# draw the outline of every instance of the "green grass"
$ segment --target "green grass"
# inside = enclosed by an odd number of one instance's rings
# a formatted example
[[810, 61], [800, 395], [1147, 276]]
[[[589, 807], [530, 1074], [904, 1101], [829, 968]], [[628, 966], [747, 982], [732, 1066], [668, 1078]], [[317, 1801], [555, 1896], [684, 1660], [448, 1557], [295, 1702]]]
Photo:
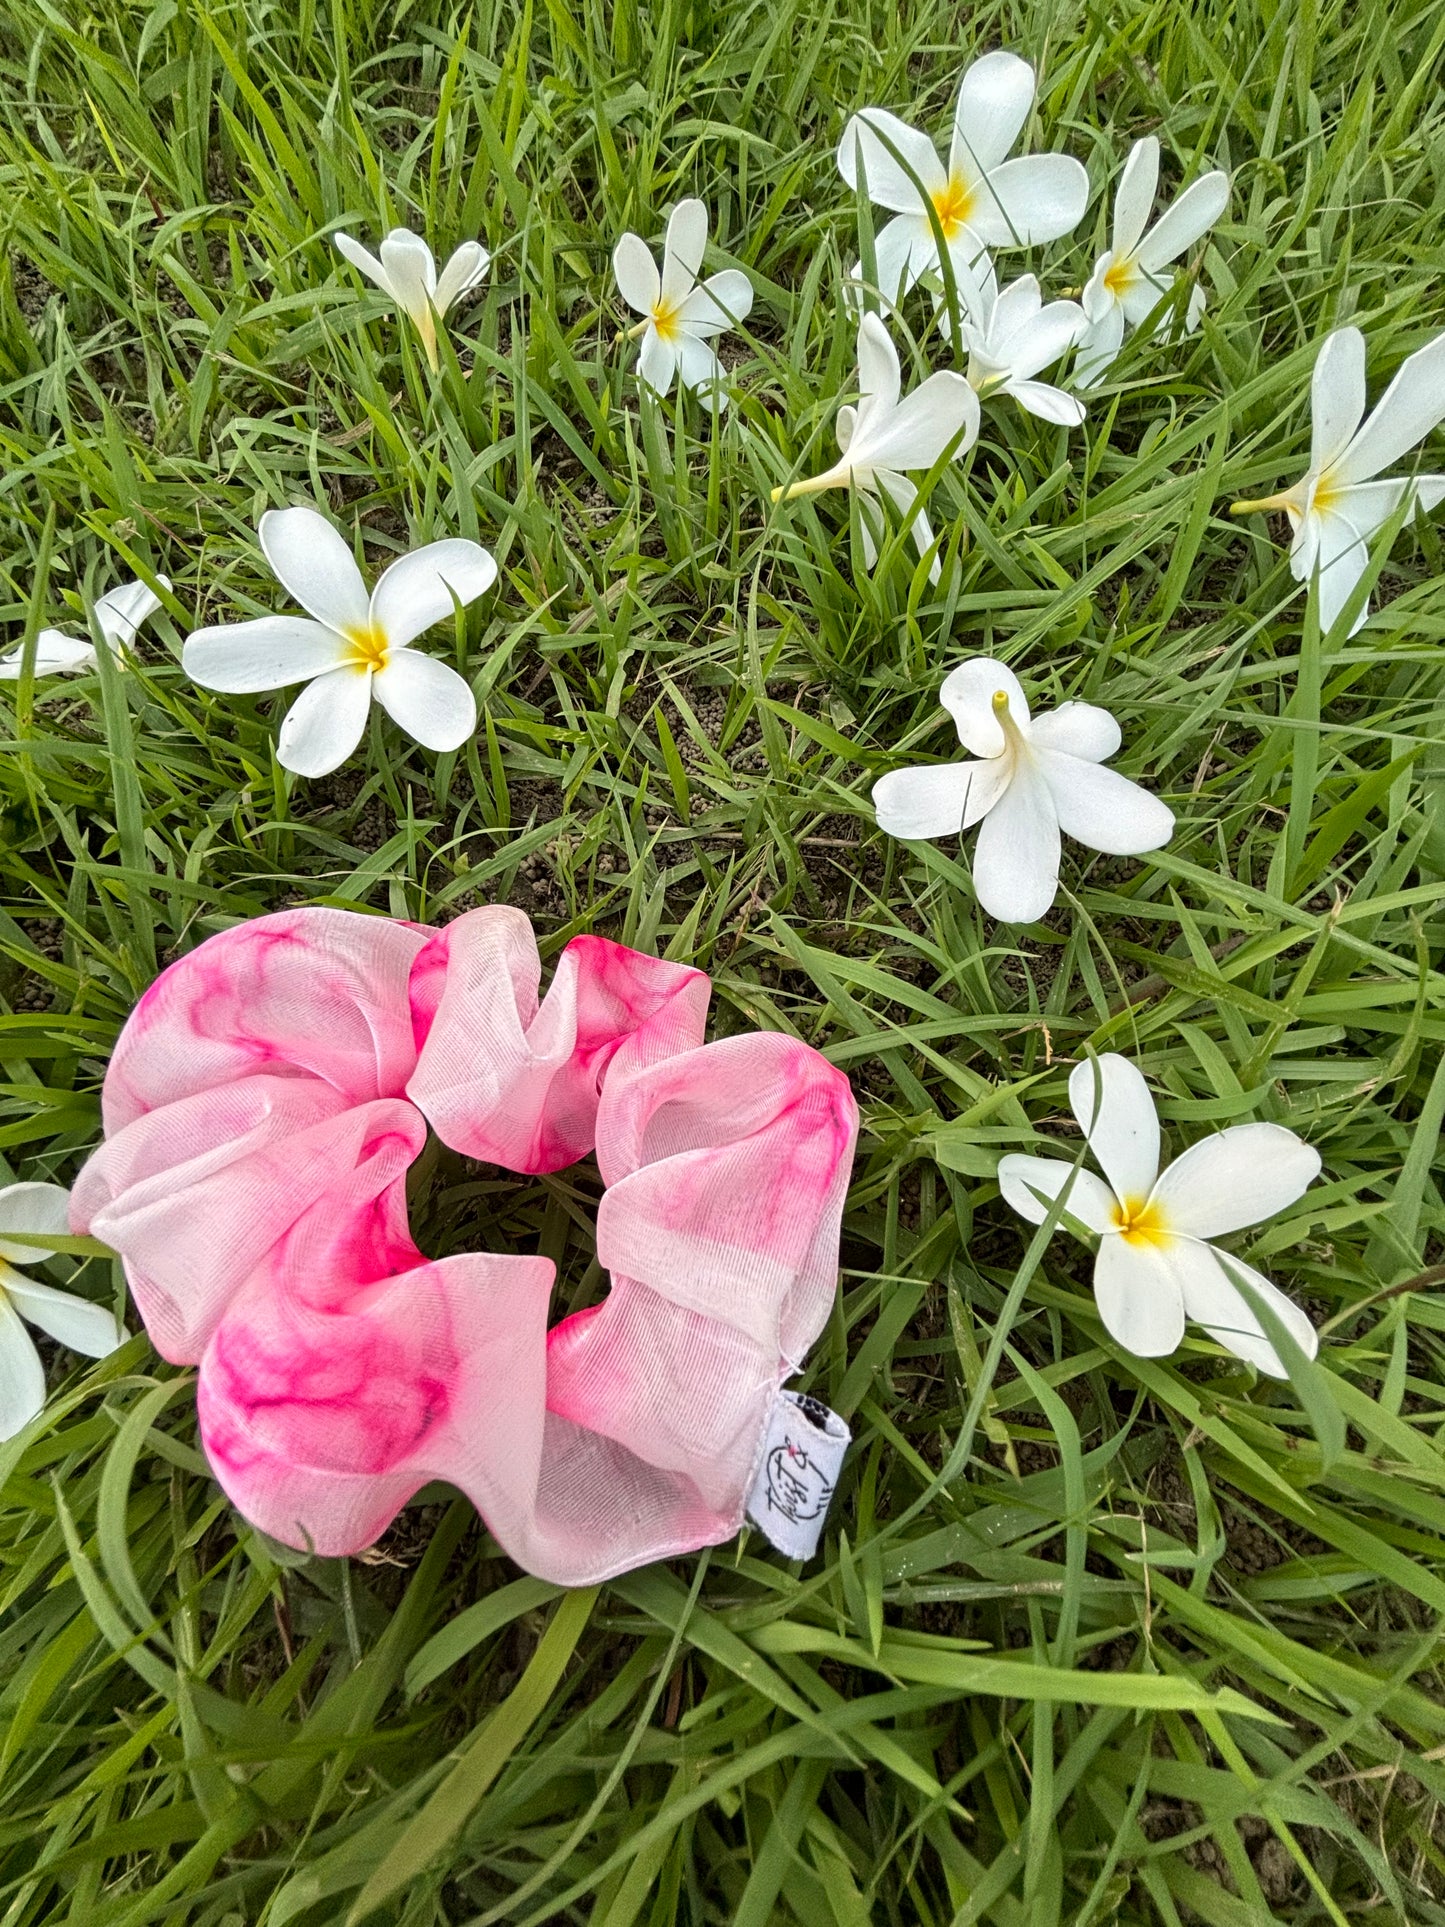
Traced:
[[[323, 1927], [375, 1897], [374, 1922], [1106, 1927], [1106, 1923], [1445, 1922], [1445, 1417], [1439, 1133], [1444, 1103], [1441, 537], [1428, 523], [1394, 542], [1361, 635], [1322, 637], [1267, 528], [1223, 511], [1304, 470], [1308, 368], [1327, 327], [1352, 318], [1368, 332], [1372, 391], [1445, 321], [1445, 21], [1437, 5], [1307, 4], [944, 7], [927, 0], [755, 4], [251, 0], [11, 0], [0, 23], [0, 480], [4, 625], [18, 639], [137, 568], [175, 581], [135, 674], [15, 687], [0, 702], [0, 1147], [16, 1175], [68, 1177], [98, 1135], [98, 1081], [125, 1013], [163, 962], [228, 922], [305, 900], [433, 920], [492, 899], [532, 910], [550, 957], [579, 928], [699, 963], [716, 979], [715, 1027], [791, 1030], [850, 1072], [865, 1113], [838, 1302], [810, 1379], [856, 1430], [823, 1554], [798, 1575], [756, 1539], [563, 1598], [509, 1566], [465, 1503], [429, 1493], [369, 1560], [303, 1561], [259, 1541], [222, 1501], [199, 1456], [189, 1375], [161, 1367], [142, 1336], [96, 1368], [54, 1358], [47, 1419], [0, 1455], [0, 1924]], [[1075, 436], [990, 408], [981, 446], [931, 492], [947, 560], [935, 591], [903, 539], [868, 580], [840, 496], [769, 508], [768, 489], [827, 450], [854, 343], [836, 294], [859, 224], [831, 155], [848, 110], [877, 100], [943, 129], [964, 58], [1003, 43], [1043, 66], [1035, 139], [1077, 153], [1102, 191], [1138, 134], [1160, 132], [1168, 180], [1217, 161], [1234, 169], [1233, 206], [1203, 255], [1209, 316], [1187, 346], [1132, 346]], [[997, 1198], [997, 1157], [1058, 1135], [1069, 1065], [1087, 1047], [1135, 1053], [1158, 1090], [1172, 1148], [1244, 1116], [1285, 1121], [1320, 1147], [1326, 1170], [1295, 1211], [1240, 1245], [1322, 1320], [1320, 1366], [1295, 1385], [1259, 1381], [1195, 1334], [1172, 1363], [1130, 1360], [1101, 1331], [1079, 1246], [1033, 1239]], [[343, 781], [292, 785], [272, 758], [281, 700], [207, 697], [178, 668], [190, 627], [280, 606], [252, 536], [261, 510], [326, 501], [376, 565], [408, 542], [462, 533], [494, 549], [503, 579], [454, 636], [486, 721], [465, 753], [434, 760], [379, 723]], [[872, 826], [868, 787], [896, 759], [950, 752], [941, 675], [979, 651], [1011, 662], [1038, 696], [1101, 699], [1124, 723], [1122, 767], [1169, 797], [1179, 833], [1141, 864], [1069, 854], [1057, 912], [1022, 932], [983, 919], [957, 847], [888, 845]], [[607, 262], [624, 226], [656, 238], [670, 202], [695, 190], [714, 208], [717, 258], [746, 265], [758, 289], [730, 412], [717, 428], [694, 402], [640, 409]], [[542, 1249], [559, 1261], [558, 1314], [595, 1296], [594, 1173], [506, 1183], [442, 1154], [420, 1177], [414, 1210], [424, 1248]], [[438, 378], [326, 240], [399, 217], [444, 247], [478, 233], [497, 258]], [[1053, 289], [1082, 283], [1107, 224], [1098, 195], [1079, 234], [1033, 262]], [[919, 370], [948, 358], [933, 334], [902, 343]], [[92, 1259], [78, 1288], [120, 1290]]]

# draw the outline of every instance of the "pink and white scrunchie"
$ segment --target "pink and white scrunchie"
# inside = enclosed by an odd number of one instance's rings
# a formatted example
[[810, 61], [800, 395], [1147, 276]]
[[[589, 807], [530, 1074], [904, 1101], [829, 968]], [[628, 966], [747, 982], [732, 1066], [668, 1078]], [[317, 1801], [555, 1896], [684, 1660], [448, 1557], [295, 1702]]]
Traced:
[[[73, 1189], [72, 1224], [117, 1249], [151, 1338], [168, 1361], [198, 1365], [199, 1428], [214, 1473], [241, 1513], [278, 1540], [334, 1556], [367, 1547], [423, 1484], [446, 1479], [470, 1496], [503, 1548], [526, 1570], [570, 1587], [727, 1539], [738, 1530], [780, 1385], [820, 1332], [836, 1291], [839, 1227], [858, 1121], [847, 1079], [801, 1041], [766, 1032], [702, 1042], [710, 985], [704, 973], [585, 935], [569, 942], [539, 1003], [540, 957], [523, 912], [491, 905], [438, 930], [324, 907], [275, 914], [215, 935], [158, 977], [125, 1025], [104, 1084], [104, 1140]], [[596, 1247], [613, 1280], [605, 1301], [547, 1330], [551, 1260], [475, 1252], [428, 1262], [409, 1237], [404, 1182], [430, 1127], [455, 1151], [523, 1173], [553, 1172], [595, 1149], [604, 1185]]]

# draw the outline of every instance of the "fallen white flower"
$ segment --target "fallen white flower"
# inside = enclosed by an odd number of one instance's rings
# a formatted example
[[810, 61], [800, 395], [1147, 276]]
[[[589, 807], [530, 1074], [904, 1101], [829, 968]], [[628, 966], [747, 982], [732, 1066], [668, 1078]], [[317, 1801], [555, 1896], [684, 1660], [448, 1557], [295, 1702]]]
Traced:
[[1057, 893], [1062, 831], [1095, 851], [1136, 856], [1164, 845], [1172, 833], [1175, 817], [1163, 802], [1103, 763], [1120, 748], [1121, 732], [1115, 719], [1104, 709], [1074, 700], [1034, 719], [1013, 671], [988, 658], [973, 658], [956, 668], [943, 683], [939, 698], [952, 715], [962, 742], [977, 760], [900, 769], [881, 777], [872, 792], [879, 827], [902, 839], [937, 839], [981, 824], [972, 868], [978, 904], [991, 916], [1014, 923], [1034, 922], [1050, 908]]
[[[1164, 271], [1211, 228], [1224, 212], [1229, 196], [1229, 176], [1217, 169], [1193, 182], [1146, 233], [1146, 226], [1158, 185], [1159, 143], [1152, 135], [1134, 144], [1122, 173], [1116, 195], [1111, 248], [1099, 257], [1082, 297], [1088, 327], [1081, 339], [1075, 378], [1083, 388], [1097, 384], [1118, 353], [1127, 327], [1140, 326], [1170, 289], [1170, 277]], [[1198, 285], [1191, 292], [1185, 319], [1186, 333], [1196, 330], [1207, 299]]]
[[257, 533], [274, 573], [311, 617], [277, 615], [196, 630], [183, 647], [183, 667], [202, 687], [232, 693], [260, 693], [303, 681], [309, 684], [287, 714], [278, 736], [277, 757], [284, 767], [307, 778], [326, 775], [352, 755], [363, 735], [373, 694], [390, 717], [426, 748], [441, 752], [457, 749], [476, 730], [477, 710], [471, 687], [453, 668], [408, 646], [423, 632], [480, 596], [497, 580], [496, 562], [482, 546], [463, 538], [438, 541], [399, 558], [382, 573], [370, 598], [350, 548], [332, 522], [312, 508], [301, 506], [263, 514]]
[[1028, 273], [999, 291], [992, 269], [985, 275], [972, 275], [959, 283], [962, 340], [969, 353], [967, 379], [984, 401], [1006, 394], [1028, 413], [1057, 424], [1077, 427], [1087, 413], [1083, 404], [1059, 387], [1036, 379], [1040, 371], [1062, 359], [1086, 326], [1083, 310], [1073, 301], [1059, 300], [1045, 305], [1037, 278]]
[[[1187, 1319], [1204, 1327], [1221, 1346], [1272, 1376], [1286, 1376], [1285, 1368], [1252, 1305], [1256, 1293], [1309, 1358], [1318, 1352], [1318, 1335], [1306, 1314], [1262, 1274], [1207, 1242], [1271, 1217], [1295, 1202], [1320, 1172], [1321, 1156], [1289, 1129], [1263, 1121], [1233, 1126], [1194, 1144], [1159, 1174], [1160, 1128], [1153, 1100], [1137, 1066], [1113, 1053], [1077, 1064], [1068, 1082], [1071, 1107], [1108, 1182], [1086, 1168], [1046, 1158], [1011, 1153], [1000, 1161], [998, 1176], [1003, 1197], [1029, 1222], [1042, 1224], [1056, 1199], [1067, 1216], [1100, 1239], [1093, 1273], [1096, 1299], [1103, 1324], [1117, 1342], [1139, 1357], [1164, 1357], [1179, 1347]], [[1234, 1281], [1242, 1275], [1253, 1293]]]
[[460, 297], [474, 289], [484, 278], [491, 259], [486, 249], [476, 240], [461, 243], [438, 276], [433, 254], [423, 238], [402, 227], [392, 228], [381, 243], [378, 258], [346, 232], [337, 232], [332, 239], [345, 258], [386, 292], [413, 324], [420, 338], [429, 367], [435, 374], [439, 365], [436, 325]]
[[961, 77], [947, 168], [930, 139], [887, 110], [869, 107], [849, 118], [836, 155], [840, 172], [851, 189], [865, 188], [869, 200], [896, 215], [875, 236], [877, 289], [889, 303], [899, 301], [921, 276], [940, 267], [939, 233], [957, 271], [971, 269], [989, 247], [1022, 247], [1053, 240], [1072, 231], [1082, 217], [1089, 196], [1086, 170], [1072, 157], [1051, 153], [1008, 158], [1026, 123], [1037, 89], [1033, 67], [1009, 52], [995, 51], [974, 62]]
[[676, 206], [666, 228], [661, 274], [647, 245], [635, 233], [625, 232], [614, 249], [613, 262], [618, 288], [631, 309], [646, 318], [629, 332], [643, 339], [637, 368], [640, 379], [659, 396], [669, 394], [675, 374], [688, 389], [708, 390], [716, 408], [726, 407], [725, 372], [711, 343], [715, 337], [749, 316], [754, 292], [747, 274], [738, 269], [725, 269], [701, 283], [698, 279], [707, 242], [708, 216], [703, 201], [689, 198]]
[[24, 1320], [72, 1350], [97, 1358], [108, 1354], [125, 1341], [126, 1334], [111, 1312], [78, 1296], [31, 1279], [16, 1267], [38, 1263], [54, 1255], [50, 1248], [12, 1243], [4, 1234], [69, 1235], [69, 1192], [62, 1186], [40, 1182], [20, 1182], [0, 1189], [0, 1440], [14, 1436], [42, 1410], [45, 1400], [45, 1372]]
[[[1317, 578], [1321, 630], [1331, 629], [1367, 567], [1369, 539], [1406, 503], [1409, 517], [1426, 513], [1445, 499], [1445, 475], [1373, 479], [1413, 448], [1445, 417], [1445, 333], [1405, 359], [1370, 417], [1362, 422], [1366, 399], [1364, 337], [1356, 327], [1345, 327], [1330, 333], [1319, 350], [1311, 380], [1312, 440], [1309, 469], [1295, 486], [1268, 497], [1231, 503], [1233, 516], [1284, 509], [1294, 530], [1290, 553], [1291, 573], [1298, 582]], [[1367, 600], [1350, 627], [1355, 634], [1369, 615]]]
[[[920, 555], [927, 554], [935, 541], [925, 510], [916, 507], [917, 490], [903, 470], [929, 470], [956, 440], [955, 459], [975, 444], [981, 420], [977, 395], [962, 376], [947, 370], [932, 374], [906, 397], [901, 397], [901, 371], [896, 349], [882, 319], [870, 313], [861, 319], [858, 336], [858, 404], [839, 407], [835, 426], [842, 459], [823, 473], [772, 489], [774, 503], [835, 488], [853, 489], [858, 494], [865, 561], [873, 568], [888, 531], [879, 498], [885, 495], [905, 522], [911, 518], [913, 536]], [[930, 580], [938, 581], [941, 567], [935, 555], [930, 566]]]
[[[91, 613], [120, 666], [124, 666], [125, 653], [132, 645], [139, 627], [160, 607], [160, 598], [144, 582], [132, 581], [106, 592], [96, 602]], [[35, 637], [34, 674], [37, 678], [56, 674], [77, 673], [97, 666], [97, 651], [90, 636], [75, 636], [53, 628], [45, 628]], [[0, 658], [0, 680], [16, 680], [20, 676], [23, 660], [23, 644]], [[167, 576], [157, 575], [156, 580], [167, 592], [172, 587]]]

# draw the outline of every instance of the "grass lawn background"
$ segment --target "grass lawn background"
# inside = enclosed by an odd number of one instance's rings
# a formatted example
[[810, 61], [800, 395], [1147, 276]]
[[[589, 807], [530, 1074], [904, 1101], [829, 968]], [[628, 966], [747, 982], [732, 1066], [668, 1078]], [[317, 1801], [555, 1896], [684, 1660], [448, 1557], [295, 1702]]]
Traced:
[[[199, 1455], [189, 1375], [159, 1366], [143, 1336], [95, 1368], [49, 1353], [54, 1397], [39, 1437], [0, 1449], [0, 1921], [7, 1927], [342, 1922], [429, 1923], [1084, 1923], [1445, 1922], [1445, 1713], [1436, 1629], [1445, 1610], [1442, 1228], [1442, 550], [1429, 522], [1386, 542], [1368, 628], [1325, 638], [1286, 569], [1283, 528], [1223, 511], [1304, 471], [1312, 357], [1331, 325], [1365, 328], [1372, 392], [1444, 323], [1445, 13], [1413, 4], [989, 6], [774, 0], [771, 5], [205, 0], [75, 7], [11, 0], [0, 20], [0, 618], [13, 642], [143, 566], [175, 583], [133, 673], [9, 687], [0, 710], [0, 1145], [16, 1176], [69, 1178], [98, 1133], [98, 1084], [120, 1023], [160, 966], [216, 929], [292, 902], [323, 902], [433, 921], [497, 900], [532, 913], [548, 956], [585, 928], [711, 971], [715, 1035], [759, 1024], [800, 1034], [850, 1073], [864, 1111], [838, 1306], [807, 1381], [855, 1427], [823, 1554], [797, 1576], [757, 1538], [566, 1597], [510, 1567], [466, 1503], [431, 1492], [363, 1559], [309, 1562], [261, 1543], [223, 1502]], [[841, 495], [769, 507], [771, 486], [832, 459], [832, 408], [852, 377], [855, 328], [837, 298], [859, 225], [832, 151], [849, 111], [877, 102], [941, 135], [965, 60], [1002, 44], [1042, 70], [1032, 141], [1086, 161], [1096, 197], [1074, 238], [1000, 266], [1077, 290], [1101, 246], [1128, 143], [1159, 133], [1167, 188], [1215, 163], [1233, 170], [1232, 206], [1202, 253], [1206, 324], [1186, 345], [1133, 341], [1073, 435], [990, 405], [978, 450], [932, 491], [946, 562], [936, 590], [902, 537], [870, 580]], [[1171, 1149], [1248, 1116], [1286, 1122], [1321, 1149], [1326, 1170], [1295, 1211], [1239, 1244], [1322, 1323], [1320, 1366], [1293, 1386], [1256, 1378], [1195, 1333], [1171, 1363], [1130, 1360], [1102, 1334], [1080, 1246], [1030, 1239], [991, 1178], [1003, 1151], [1076, 1142], [1063, 1093], [1084, 1046], [1136, 1055], [1159, 1093]], [[464, 534], [497, 553], [502, 583], [445, 638], [486, 712], [474, 744], [438, 760], [382, 722], [337, 777], [293, 783], [272, 756], [282, 698], [208, 697], [178, 669], [190, 628], [285, 606], [253, 539], [259, 513], [296, 500], [327, 506], [376, 568], [408, 544]], [[1068, 851], [1057, 909], [1022, 931], [980, 915], [958, 846], [887, 843], [866, 799], [885, 767], [954, 750], [936, 689], [949, 666], [983, 652], [1012, 664], [1035, 699], [1103, 701], [1125, 727], [1120, 767], [1165, 795], [1180, 819], [1170, 848], [1138, 863]], [[656, 241], [669, 205], [696, 191], [758, 291], [720, 426], [693, 399], [640, 408], [609, 253], [626, 226]], [[542, 1250], [558, 1262], [557, 1317], [606, 1289], [592, 1252], [596, 1172], [520, 1181], [440, 1151], [414, 1172], [413, 1221], [424, 1250]], [[327, 240], [342, 225], [371, 242], [390, 220], [494, 250], [484, 296], [457, 312], [440, 376]], [[916, 297], [904, 367], [949, 365]], [[92, 1259], [78, 1288], [117, 1289]]]

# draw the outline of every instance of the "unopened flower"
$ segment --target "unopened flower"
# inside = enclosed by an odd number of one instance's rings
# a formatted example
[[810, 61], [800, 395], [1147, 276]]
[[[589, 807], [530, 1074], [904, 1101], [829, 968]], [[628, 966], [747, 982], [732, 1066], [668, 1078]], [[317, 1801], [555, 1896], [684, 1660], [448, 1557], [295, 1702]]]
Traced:
[[967, 380], [985, 401], [1005, 394], [1035, 416], [1062, 425], [1077, 426], [1085, 417], [1084, 405], [1058, 387], [1035, 379], [1041, 370], [1061, 360], [1086, 326], [1084, 314], [1077, 304], [1063, 299], [1044, 305], [1038, 279], [1029, 273], [999, 291], [992, 269], [960, 281], [962, 340], [969, 353]]
[[430, 369], [435, 373], [439, 365], [436, 326], [459, 298], [482, 282], [490, 262], [488, 251], [476, 240], [461, 243], [438, 276], [433, 254], [424, 239], [404, 228], [393, 228], [380, 244], [379, 259], [346, 232], [337, 232], [332, 239], [345, 258], [386, 292], [416, 328]]
[[[161, 605], [158, 597], [147, 584], [134, 580], [106, 592], [96, 602], [92, 612], [102, 635], [121, 665], [139, 627]], [[97, 652], [90, 636], [76, 636], [48, 627], [37, 634], [34, 655], [34, 676], [81, 672], [96, 666]], [[24, 647], [19, 645], [0, 658], [0, 680], [17, 680], [21, 673]], [[160, 574], [155, 578], [163, 589], [170, 590], [170, 579]]]
[[[1224, 171], [1215, 170], [1192, 182], [1146, 233], [1158, 183], [1159, 143], [1152, 135], [1133, 145], [1116, 191], [1111, 248], [1099, 257], [1082, 297], [1088, 328], [1081, 340], [1076, 376], [1081, 387], [1096, 384], [1118, 354], [1127, 327], [1141, 326], [1170, 288], [1169, 266], [1207, 232], [1221, 216], [1228, 202], [1230, 180]], [[1207, 301], [1202, 287], [1192, 289], [1185, 319], [1186, 332], [1194, 332]]]
[[[1405, 504], [1410, 516], [1426, 513], [1445, 498], [1445, 475], [1374, 479], [1413, 448], [1445, 417], [1445, 333], [1405, 360], [1369, 418], [1362, 423], [1366, 400], [1364, 339], [1358, 328], [1346, 327], [1329, 334], [1319, 350], [1312, 378], [1312, 442], [1309, 469], [1295, 486], [1265, 498], [1234, 502], [1229, 513], [1237, 515], [1283, 509], [1294, 531], [1290, 552], [1290, 571], [1298, 582], [1317, 578], [1321, 629], [1330, 630], [1367, 567], [1369, 539]], [[1369, 612], [1366, 600], [1351, 626], [1352, 635], [1362, 626]]]
[[[865, 560], [871, 569], [887, 533], [879, 497], [886, 496], [903, 520], [910, 520], [919, 555], [927, 554], [935, 540], [925, 510], [916, 509], [917, 488], [903, 470], [927, 471], [954, 445], [955, 457], [975, 445], [981, 416], [977, 396], [964, 377], [949, 371], [934, 372], [905, 397], [901, 397], [901, 370], [895, 346], [880, 317], [864, 315], [858, 333], [858, 403], [841, 406], [835, 424], [841, 459], [825, 472], [772, 490], [773, 502], [836, 488], [852, 488], [858, 495]], [[929, 577], [936, 582], [941, 571], [935, 555]]]
[[954, 719], [960, 739], [975, 760], [900, 769], [881, 777], [872, 792], [879, 827], [904, 840], [940, 838], [980, 825], [972, 872], [979, 905], [989, 914], [1007, 922], [1032, 922], [1047, 912], [1057, 894], [1062, 832], [1098, 852], [1135, 856], [1164, 845], [1172, 833], [1175, 817], [1163, 802], [1103, 763], [1120, 748], [1121, 730], [1109, 711], [1075, 700], [1035, 719], [1014, 673], [990, 658], [973, 658], [956, 668], [944, 682], [939, 697]]
[[42, 1410], [45, 1400], [44, 1370], [24, 1320], [68, 1348], [91, 1357], [103, 1357], [123, 1343], [127, 1335], [109, 1310], [29, 1277], [16, 1267], [32, 1265], [55, 1255], [48, 1247], [11, 1242], [6, 1233], [43, 1237], [69, 1234], [69, 1191], [52, 1183], [20, 1182], [0, 1189], [0, 1440], [14, 1436]]
[[422, 633], [483, 594], [496, 581], [497, 565], [488, 551], [466, 539], [434, 542], [399, 558], [382, 573], [370, 598], [350, 548], [332, 522], [305, 506], [266, 512], [258, 528], [259, 542], [273, 571], [309, 616], [277, 615], [197, 630], [184, 645], [183, 667], [202, 687], [232, 693], [259, 693], [303, 681], [308, 684], [281, 724], [276, 756], [285, 768], [308, 778], [328, 774], [347, 759], [363, 736], [373, 695], [390, 717], [427, 749], [454, 751], [474, 732], [478, 713], [469, 684], [450, 666], [409, 646]]
[[1263, 1121], [1233, 1126], [1194, 1144], [1160, 1174], [1160, 1130], [1155, 1105], [1142, 1075], [1132, 1062], [1113, 1053], [1076, 1065], [1069, 1080], [1070, 1105], [1108, 1182], [1086, 1168], [1058, 1160], [1010, 1153], [1001, 1160], [998, 1175], [1003, 1197], [1028, 1221], [1042, 1224], [1055, 1200], [1062, 1200], [1062, 1213], [1099, 1238], [1093, 1283], [1100, 1316], [1114, 1340], [1139, 1357], [1166, 1356], [1181, 1344], [1186, 1319], [1204, 1327], [1221, 1346], [1272, 1376], [1285, 1376], [1285, 1368], [1253, 1306], [1261, 1299], [1307, 1357], [1317, 1354], [1318, 1335], [1306, 1314], [1264, 1276], [1236, 1257], [1218, 1252], [1209, 1241], [1263, 1221], [1297, 1201], [1322, 1168], [1319, 1154], [1289, 1129]]
[[864, 188], [870, 201], [896, 215], [876, 235], [877, 288], [887, 301], [898, 301], [925, 274], [940, 267], [939, 233], [956, 270], [971, 268], [988, 247], [1021, 247], [1053, 240], [1071, 231], [1082, 217], [1088, 198], [1087, 174], [1078, 161], [1056, 153], [1007, 158], [1019, 138], [1033, 103], [1036, 85], [1033, 67], [1009, 52], [995, 51], [974, 62], [964, 73], [958, 96], [947, 168], [929, 138], [887, 110], [869, 107], [849, 118], [836, 155], [840, 172], [851, 189]]
[[637, 369], [641, 380], [660, 397], [670, 392], [675, 373], [686, 388], [708, 390], [716, 408], [725, 407], [724, 370], [711, 343], [715, 337], [749, 316], [753, 298], [752, 283], [742, 270], [726, 269], [701, 282], [699, 276], [707, 241], [708, 221], [706, 206], [699, 198], [680, 201], [667, 223], [661, 274], [651, 252], [637, 234], [625, 232], [614, 249], [613, 262], [617, 286], [631, 309], [645, 317], [629, 334], [643, 339]]

